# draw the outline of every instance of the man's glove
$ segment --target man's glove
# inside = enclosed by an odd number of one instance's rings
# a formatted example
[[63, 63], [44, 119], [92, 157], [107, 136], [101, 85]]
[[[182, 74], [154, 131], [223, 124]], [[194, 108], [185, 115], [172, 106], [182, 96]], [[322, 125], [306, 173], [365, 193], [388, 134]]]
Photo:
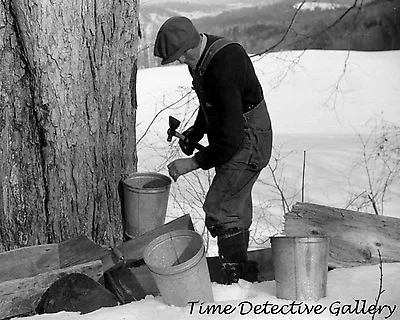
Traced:
[[179, 139], [179, 144], [181, 149], [187, 156], [191, 156], [193, 154], [195, 147], [195, 146], [198, 141], [196, 141], [195, 136], [195, 131], [193, 126], [182, 132], [182, 136], [183, 134], [185, 138], [184, 140]]

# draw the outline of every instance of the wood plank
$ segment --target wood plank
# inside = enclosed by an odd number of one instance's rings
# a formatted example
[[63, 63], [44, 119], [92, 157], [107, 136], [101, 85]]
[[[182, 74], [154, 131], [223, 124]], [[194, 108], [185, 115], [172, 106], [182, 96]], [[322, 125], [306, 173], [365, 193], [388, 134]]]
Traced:
[[[152, 240], [161, 235], [168, 232], [175, 230], [194, 230], [193, 224], [189, 215], [184, 215], [162, 226], [147, 232], [137, 237], [127, 241], [116, 247], [119, 252], [124, 258], [125, 263], [134, 262], [143, 259], [143, 253], [145, 248]], [[118, 259], [113, 252], [113, 250], [109, 250], [102, 258], [104, 273], [112, 268], [117, 268], [123, 265]]]
[[285, 220], [284, 233], [289, 236], [320, 235], [328, 236], [330, 241], [330, 250], [328, 263], [330, 267], [348, 267], [379, 263], [379, 250], [381, 254], [383, 262], [400, 262], [400, 219], [396, 218], [335, 208], [311, 203], [296, 203], [290, 212], [285, 215]]
[[31, 277], [22, 279], [11, 280], [0, 283], [0, 319], [21, 315], [30, 314], [35, 310], [44, 292], [56, 281], [67, 274], [76, 273], [82, 273], [97, 281], [102, 275], [102, 263], [100, 259], [83, 264], [62, 269], [54, 270]]
[[106, 254], [108, 249], [101, 246], [90, 239], [87, 236], [83, 235], [58, 244], [59, 246], [59, 252], [60, 268], [64, 268], [75, 265], [81, 264], [95, 260], [99, 260]]
[[24, 247], [6, 252], [0, 253], [0, 283], [6, 281], [16, 279], [36, 276], [37, 274], [48, 272], [52, 270], [59, 269], [60, 265], [59, 266], [58, 244], [47, 244], [45, 245], [41, 245], [29, 247]]
[[11, 251], [0, 253], [0, 283], [9, 280], [31, 277], [54, 270], [65, 268], [70, 266], [77, 265], [91, 261], [98, 260], [106, 254], [107, 250], [94, 242], [85, 236], [80, 236], [58, 244], [49, 244], [19, 248]]

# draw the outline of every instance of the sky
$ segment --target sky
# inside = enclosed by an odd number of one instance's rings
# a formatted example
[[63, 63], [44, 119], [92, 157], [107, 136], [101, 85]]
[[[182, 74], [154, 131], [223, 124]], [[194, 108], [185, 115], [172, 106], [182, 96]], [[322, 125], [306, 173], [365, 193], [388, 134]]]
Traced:
[[[253, 61], [262, 84], [276, 134], [275, 146], [280, 144], [290, 151], [296, 150], [293, 160], [288, 160], [283, 175], [287, 179], [284, 186], [289, 187], [292, 178], [297, 184], [302, 151], [307, 148], [309, 160], [307, 170], [308, 183], [307, 196], [319, 204], [339, 204], [347, 194], [347, 187], [355, 188], [366, 177], [364, 172], [356, 172], [352, 162], [359, 156], [357, 149], [357, 132], [369, 133], [374, 127], [376, 119], [384, 119], [400, 126], [400, 115], [398, 107], [400, 99], [400, 51], [379, 52], [308, 51], [274, 53]], [[171, 306], [164, 304], [162, 296], [148, 296], [143, 300], [111, 308], [104, 308], [85, 315], [70, 312], [26, 317], [27, 320], [68, 320], [72, 319], [93, 320], [115, 320], [226, 319], [233, 320], [246, 319], [323, 320], [400, 319], [400, 263], [382, 264], [382, 274], [379, 265], [367, 266], [333, 270], [328, 273], [327, 296], [315, 302], [286, 300], [277, 298], [275, 281], [252, 283], [241, 280], [238, 284], [226, 286], [210, 282], [215, 302], [182, 307]], [[137, 126], [138, 139], [146, 132], [145, 136], [139, 143], [139, 171], [155, 170], [162, 154], [172, 147], [166, 140], [167, 120], [171, 114], [181, 119], [188, 119], [196, 104], [190, 96], [185, 96], [191, 82], [184, 66], [169, 66], [138, 71], [137, 93], [138, 97]], [[281, 230], [282, 213], [271, 204], [268, 220], [257, 220], [266, 238]], [[388, 201], [388, 215], [396, 216], [400, 203], [400, 186], [397, 182]], [[270, 194], [260, 185], [254, 189], [255, 207], [266, 203]], [[230, 310], [231, 314], [206, 314], [207, 306]], [[179, 215], [171, 198], [167, 216]], [[216, 249], [215, 242], [209, 242], [207, 255], [215, 255]], [[184, 184], [185, 180], [179, 180], [172, 187], [172, 192]], [[378, 308], [374, 308], [381, 283], [383, 292], [377, 302]], [[256, 230], [252, 224], [252, 239], [256, 238]], [[254, 240], [251, 244], [252, 249], [260, 247]], [[268, 242], [261, 245], [268, 248]], [[373, 310], [380, 310], [374, 316]], [[195, 224], [197, 232], [201, 228]], [[180, 103], [175, 103], [181, 97]]]

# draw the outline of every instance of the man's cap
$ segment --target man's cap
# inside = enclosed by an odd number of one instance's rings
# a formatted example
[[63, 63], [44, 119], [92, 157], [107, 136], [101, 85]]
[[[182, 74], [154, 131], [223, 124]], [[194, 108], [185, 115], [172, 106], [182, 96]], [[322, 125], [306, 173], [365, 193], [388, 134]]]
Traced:
[[156, 38], [154, 50], [154, 55], [163, 59], [162, 60], [161, 64], [164, 65], [175, 61], [186, 51], [195, 47], [200, 41], [200, 35], [192, 23], [188, 18], [181, 16], [175, 16], [166, 20], [159, 30]]

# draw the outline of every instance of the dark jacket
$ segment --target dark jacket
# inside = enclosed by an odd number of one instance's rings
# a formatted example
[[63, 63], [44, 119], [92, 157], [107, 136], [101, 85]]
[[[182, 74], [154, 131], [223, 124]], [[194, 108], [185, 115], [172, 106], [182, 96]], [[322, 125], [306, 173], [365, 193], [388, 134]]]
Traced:
[[[241, 147], [244, 140], [244, 113], [247, 105], [256, 105], [263, 100], [263, 92], [252, 63], [248, 55], [242, 46], [238, 44], [230, 44], [217, 52], [210, 62], [207, 69], [200, 78], [202, 85], [202, 93], [196, 92], [200, 101], [200, 107], [193, 127], [198, 141], [206, 133], [209, 145], [195, 154], [195, 160], [202, 169], [206, 170], [223, 164], [233, 157]], [[207, 43], [203, 54], [213, 42], [220, 38], [212, 35], [207, 35]], [[189, 68], [194, 80], [195, 89], [198, 77], [197, 73]], [[201, 64], [203, 56], [201, 56], [197, 66]]]

